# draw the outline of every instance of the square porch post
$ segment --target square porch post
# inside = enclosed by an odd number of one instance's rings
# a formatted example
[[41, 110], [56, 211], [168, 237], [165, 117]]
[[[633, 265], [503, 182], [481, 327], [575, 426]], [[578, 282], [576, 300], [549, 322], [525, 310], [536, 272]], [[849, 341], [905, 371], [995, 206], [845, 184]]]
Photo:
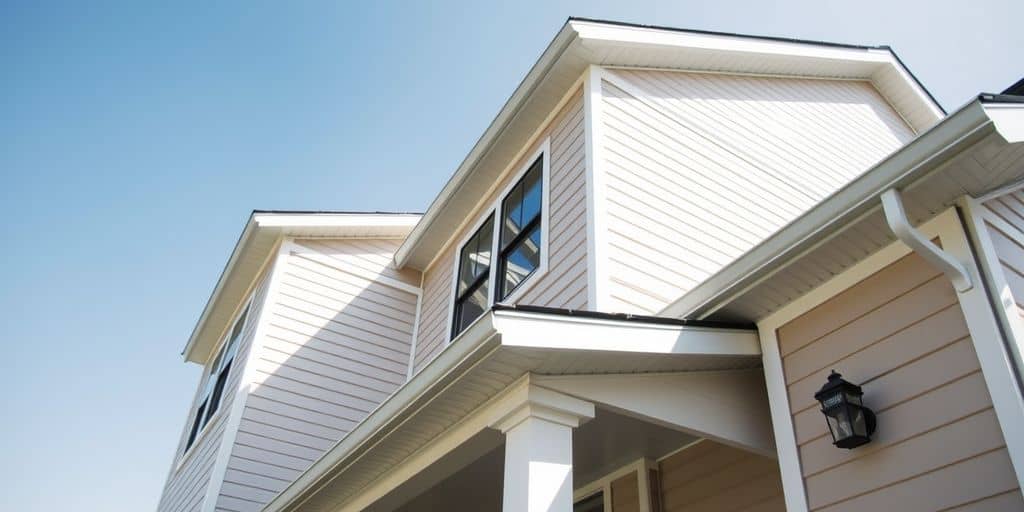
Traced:
[[573, 507], [572, 452], [573, 429], [594, 416], [593, 404], [542, 388], [530, 385], [526, 393], [518, 395], [524, 400], [510, 408], [509, 412], [491, 425], [506, 435], [503, 498], [503, 512], [571, 512]]

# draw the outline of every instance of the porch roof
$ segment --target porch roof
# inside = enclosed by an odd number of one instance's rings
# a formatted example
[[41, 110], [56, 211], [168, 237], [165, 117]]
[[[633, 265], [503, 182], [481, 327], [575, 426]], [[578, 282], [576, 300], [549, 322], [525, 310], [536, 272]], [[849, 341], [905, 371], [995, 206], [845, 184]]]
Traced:
[[359, 491], [391, 471], [416, 452], [527, 374], [560, 375], [607, 373], [676, 372], [759, 368], [760, 348], [756, 330], [748, 326], [607, 315], [580, 314], [563, 310], [498, 307], [482, 316], [454, 340], [451, 345], [380, 406], [264, 508], [267, 512], [335, 510], [356, 496]]

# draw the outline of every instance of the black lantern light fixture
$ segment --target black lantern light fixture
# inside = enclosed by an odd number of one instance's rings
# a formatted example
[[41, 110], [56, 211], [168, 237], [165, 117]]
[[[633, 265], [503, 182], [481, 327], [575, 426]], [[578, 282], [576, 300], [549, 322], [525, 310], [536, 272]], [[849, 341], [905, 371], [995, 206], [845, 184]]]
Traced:
[[838, 373], [833, 370], [829, 376], [827, 383], [813, 396], [821, 405], [821, 411], [825, 415], [835, 446], [847, 449], [852, 449], [870, 442], [870, 436], [875, 432], [876, 420], [874, 413], [862, 404], [862, 397], [863, 393], [861, 387], [847, 381]]

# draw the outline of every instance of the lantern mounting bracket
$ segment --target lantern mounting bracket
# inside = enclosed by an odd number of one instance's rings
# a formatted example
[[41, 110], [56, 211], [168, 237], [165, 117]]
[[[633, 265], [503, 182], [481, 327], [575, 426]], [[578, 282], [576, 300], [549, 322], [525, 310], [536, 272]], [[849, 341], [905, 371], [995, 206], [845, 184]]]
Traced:
[[958, 292], [963, 293], [969, 291], [973, 286], [970, 276], [964, 266], [951, 255], [934, 244], [912, 225], [905, 211], [899, 191], [894, 188], [890, 188], [881, 194], [881, 201], [884, 213], [889, 227], [895, 236], [930, 263], [942, 271], [950, 280]]

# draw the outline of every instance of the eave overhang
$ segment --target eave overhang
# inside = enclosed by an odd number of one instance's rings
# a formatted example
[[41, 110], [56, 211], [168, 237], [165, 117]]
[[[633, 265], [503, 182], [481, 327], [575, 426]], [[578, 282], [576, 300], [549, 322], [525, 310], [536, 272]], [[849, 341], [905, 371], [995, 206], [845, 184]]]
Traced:
[[459, 166], [395, 255], [396, 266], [424, 270], [446, 245], [480, 203], [490, 188], [554, 108], [590, 65], [634, 67], [800, 77], [869, 80], [917, 132], [925, 131], [944, 116], [944, 112], [888, 46], [871, 47], [685, 30], [570, 18], [559, 32]]
[[251, 214], [182, 352], [185, 361], [204, 364], [234, 316], [256, 283], [256, 279], [274, 254], [279, 241], [285, 236], [304, 237], [353, 238], [404, 238], [419, 220], [421, 215], [413, 213], [265, 211], [257, 210]]
[[760, 348], [756, 330], [746, 325], [732, 327], [700, 322], [674, 322], [670, 319], [633, 318], [497, 307], [477, 320], [431, 362], [373, 412], [264, 508], [267, 512], [302, 510], [306, 512], [334, 510], [353, 498], [364, 487], [395, 469], [401, 462], [526, 374], [552, 375], [669, 372], [745, 369], [760, 367]]
[[814, 288], [864, 258], [896, 240], [889, 229], [882, 211], [880, 197], [887, 189], [900, 190], [910, 221], [918, 225], [953, 207], [964, 196], [979, 198], [1016, 186], [1024, 180], [1024, 104], [1000, 102], [983, 96], [967, 104], [755, 247], [660, 312], [663, 317], [755, 322]]

